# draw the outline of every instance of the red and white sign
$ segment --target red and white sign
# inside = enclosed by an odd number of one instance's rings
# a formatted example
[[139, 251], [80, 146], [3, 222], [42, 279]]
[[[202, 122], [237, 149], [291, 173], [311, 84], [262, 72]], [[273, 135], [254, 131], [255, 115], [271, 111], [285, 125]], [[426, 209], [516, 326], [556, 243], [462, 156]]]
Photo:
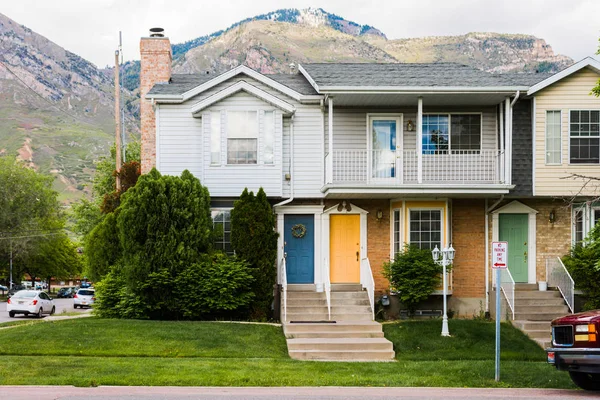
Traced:
[[492, 255], [493, 253], [492, 262], [492, 268], [497, 269], [507, 269], [508, 251], [508, 242], [492, 242]]

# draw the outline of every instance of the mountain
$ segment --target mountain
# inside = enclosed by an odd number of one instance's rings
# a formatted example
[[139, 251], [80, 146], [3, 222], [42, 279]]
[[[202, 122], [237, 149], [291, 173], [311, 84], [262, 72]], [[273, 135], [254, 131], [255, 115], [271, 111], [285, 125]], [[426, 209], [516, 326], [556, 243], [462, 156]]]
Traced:
[[[16, 154], [40, 172], [51, 173], [56, 176], [55, 187], [60, 192], [63, 199], [71, 199], [81, 196], [86, 190], [85, 185], [90, 182], [95, 167], [94, 162], [101, 156], [108, 154], [110, 144], [114, 137], [114, 88], [111, 74], [99, 69], [91, 63], [0, 13], [0, 154]], [[126, 94], [125, 100], [131, 106], [127, 118], [129, 131], [138, 131], [134, 116], [136, 102], [133, 96]]]

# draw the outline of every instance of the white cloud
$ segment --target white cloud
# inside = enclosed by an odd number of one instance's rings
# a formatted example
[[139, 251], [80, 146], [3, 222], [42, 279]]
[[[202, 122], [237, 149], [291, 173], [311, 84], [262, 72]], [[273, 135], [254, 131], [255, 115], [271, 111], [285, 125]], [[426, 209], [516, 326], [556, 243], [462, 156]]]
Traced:
[[57, 0], [51, 2], [42, 0], [18, 0], [4, 3], [2, 9], [4, 14], [71, 51], [101, 66], [113, 63], [113, 54], [118, 45], [118, 32], [123, 31], [125, 59], [139, 59], [139, 37], [147, 35], [149, 27], [162, 26], [173, 43], [180, 43], [222, 29], [242, 19], [281, 8], [294, 8], [319, 7], [353, 21], [374, 26], [383, 31], [390, 39], [426, 36], [455, 35], [478, 31], [532, 34], [546, 40], [556, 52], [567, 55], [577, 60], [594, 53], [597, 48], [600, 30], [593, 18], [600, 14], [600, 0], [506, 0], [500, 1], [466, 0], [423, 0], [403, 1], [325, 0], [318, 4], [312, 4], [308, 1], [267, 0], [256, 2], [241, 0], [203, 1], [181, 0]]

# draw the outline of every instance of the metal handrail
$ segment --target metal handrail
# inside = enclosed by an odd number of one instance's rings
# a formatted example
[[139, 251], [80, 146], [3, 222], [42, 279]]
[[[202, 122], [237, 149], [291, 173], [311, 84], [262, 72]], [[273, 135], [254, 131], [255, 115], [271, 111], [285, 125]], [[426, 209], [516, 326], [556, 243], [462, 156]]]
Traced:
[[559, 257], [546, 259], [546, 274], [548, 286], [557, 288], [567, 304], [572, 314], [574, 311], [574, 296], [575, 284], [570, 274]]
[[[501, 270], [501, 278], [500, 287], [508, 304], [508, 305], [512, 312], [512, 318], [514, 321], [515, 315], [515, 282], [508, 268], [506, 268]], [[496, 316], [497, 319], [501, 316]], [[508, 277], [508, 279], [504, 278]]]
[[280, 264], [280, 282], [282, 286], [283, 309], [283, 316], [284, 314], [283, 322], [286, 323], [287, 321], [287, 279], [286, 264], [286, 260], [284, 256]]
[[324, 290], [326, 295], [326, 299], [328, 312], [328, 320], [331, 320], [331, 288], [330, 275], [329, 266], [327, 262], [325, 262], [324, 265]]
[[375, 285], [369, 259], [367, 258], [362, 258], [360, 266], [360, 282], [364, 289], [366, 289], [369, 299], [372, 312], [372, 320], [376, 319], [375, 318], [374, 307], [374, 293]]

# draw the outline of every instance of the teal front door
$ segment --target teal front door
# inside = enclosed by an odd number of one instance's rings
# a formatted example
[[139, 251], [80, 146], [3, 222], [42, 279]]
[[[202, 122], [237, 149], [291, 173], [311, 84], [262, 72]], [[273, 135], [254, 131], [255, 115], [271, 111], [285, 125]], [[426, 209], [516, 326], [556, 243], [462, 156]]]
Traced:
[[528, 214], [499, 214], [499, 240], [508, 242], [508, 267], [516, 283], [528, 283]]
[[286, 214], [284, 217], [284, 247], [286, 263], [287, 282], [291, 284], [309, 284], [314, 283], [314, 215], [292, 215]]

